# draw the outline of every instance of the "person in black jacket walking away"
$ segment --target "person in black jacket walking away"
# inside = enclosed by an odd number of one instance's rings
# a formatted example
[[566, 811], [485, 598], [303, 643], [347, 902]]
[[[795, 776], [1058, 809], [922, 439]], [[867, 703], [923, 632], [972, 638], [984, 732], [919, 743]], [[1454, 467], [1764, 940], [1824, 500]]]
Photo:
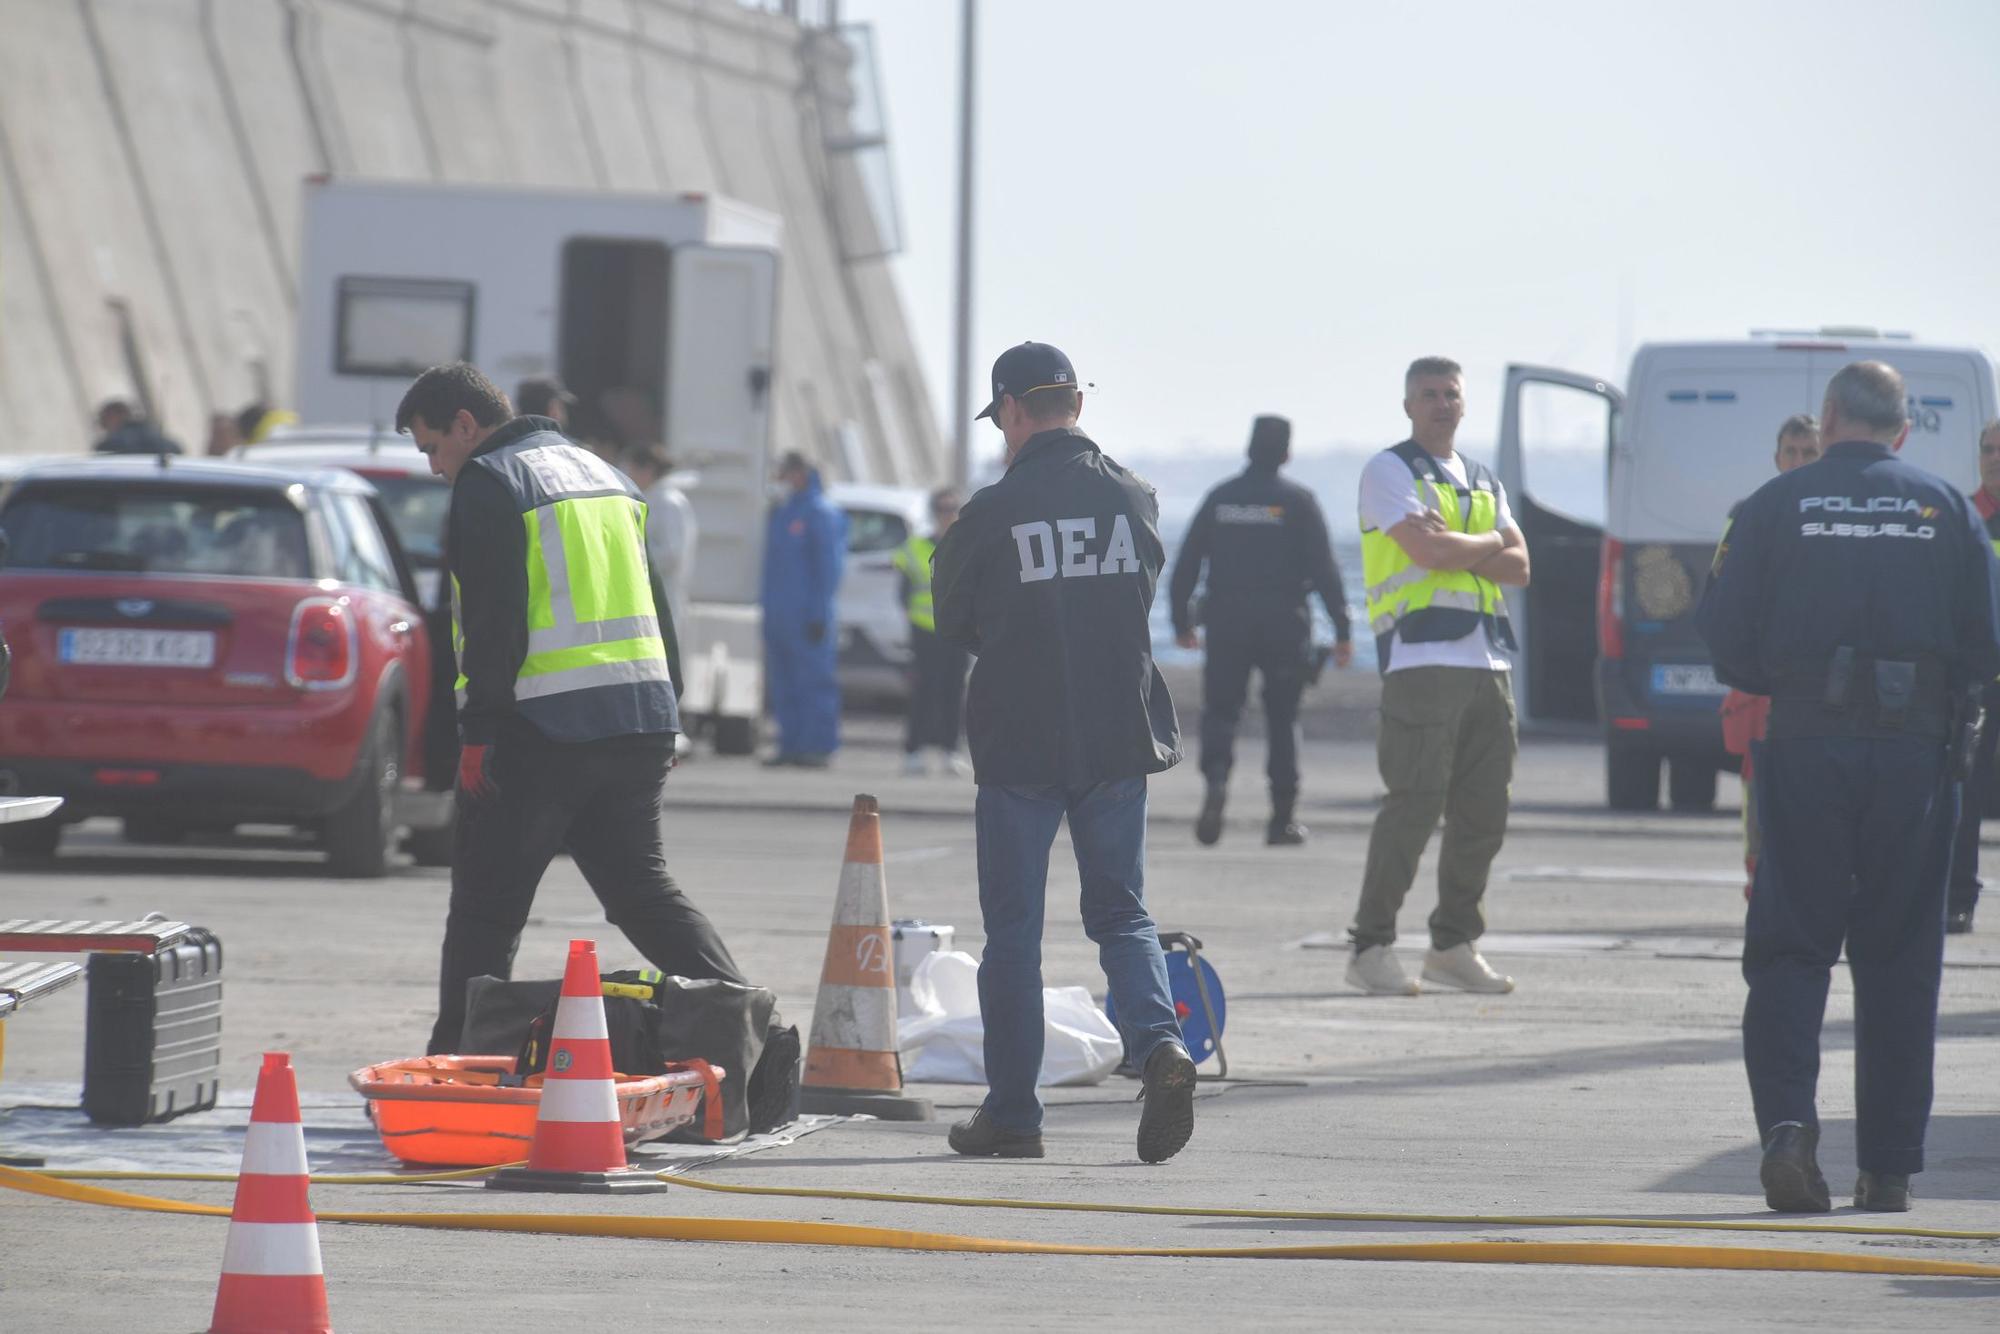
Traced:
[[992, 400], [979, 418], [993, 418], [1006, 439], [1006, 474], [967, 502], [936, 554], [934, 588], [938, 634], [976, 653], [965, 718], [975, 780], [979, 893], [986, 943], [978, 978], [989, 1094], [971, 1118], [951, 1128], [951, 1148], [970, 1156], [1042, 1157], [1042, 1105], [1036, 1091], [1044, 1040], [1041, 946], [1050, 848], [1066, 816], [1078, 862], [1084, 930], [1097, 943], [1129, 1058], [1144, 1074], [1138, 1156], [1155, 1163], [1178, 1153], [1192, 1134], [1195, 1069], [1181, 1038], [1157, 933], [1142, 896], [1148, 777], [1179, 762], [1179, 733], [1171, 698], [1152, 660], [1148, 618], [1164, 559], [1154, 493], [1075, 427], [1082, 401], [1071, 362], [1053, 346], [1029, 342], [1006, 351], [992, 367]]
[[1255, 418], [1248, 449], [1249, 467], [1205, 496], [1178, 555], [1170, 584], [1171, 612], [1179, 646], [1200, 648], [1193, 597], [1205, 564], [1208, 573], [1202, 623], [1207, 630], [1200, 766], [1208, 787], [1195, 831], [1198, 842], [1211, 846], [1221, 839], [1227, 783], [1234, 761], [1235, 734], [1253, 668], [1261, 677], [1267, 736], [1267, 771], [1271, 803], [1266, 844], [1298, 845], [1307, 835], [1294, 818], [1299, 784], [1297, 718], [1299, 700], [1311, 669], [1311, 622], [1307, 597], [1317, 591], [1337, 632], [1333, 660], [1344, 669], [1352, 660], [1350, 624], [1343, 587], [1321, 510], [1310, 490], [1277, 475], [1290, 456], [1291, 423], [1279, 415]]

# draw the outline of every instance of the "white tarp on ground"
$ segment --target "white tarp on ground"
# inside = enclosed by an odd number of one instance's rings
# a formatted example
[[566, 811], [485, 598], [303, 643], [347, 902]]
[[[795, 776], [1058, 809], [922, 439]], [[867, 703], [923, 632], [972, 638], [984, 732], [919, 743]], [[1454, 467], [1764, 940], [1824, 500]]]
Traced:
[[[904, 1080], [914, 1082], [984, 1084], [983, 1031], [977, 988], [977, 961], [962, 951], [942, 951], [927, 955], [918, 965], [909, 984], [914, 1011], [898, 1021], [898, 1036]], [[1045, 1044], [1039, 1084], [1048, 1087], [1098, 1084], [1118, 1066], [1124, 1052], [1118, 1032], [1083, 987], [1044, 988]]]

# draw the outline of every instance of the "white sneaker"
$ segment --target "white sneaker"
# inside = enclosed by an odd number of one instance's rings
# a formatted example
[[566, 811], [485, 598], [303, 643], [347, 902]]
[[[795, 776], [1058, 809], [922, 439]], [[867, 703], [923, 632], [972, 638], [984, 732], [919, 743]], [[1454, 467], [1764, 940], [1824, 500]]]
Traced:
[[943, 760], [942, 771], [966, 779], [974, 777], [974, 768], [969, 759], [957, 751], [941, 752]]
[[1423, 981], [1470, 992], [1497, 994], [1509, 993], [1515, 989], [1514, 978], [1495, 972], [1469, 941], [1443, 951], [1432, 949], [1427, 952], [1422, 972]]
[[903, 776], [916, 777], [926, 776], [927, 767], [922, 751], [913, 751], [905, 754], [902, 765]]
[[1419, 983], [1405, 974], [1392, 948], [1387, 945], [1375, 945], [1354, 953], [1345, 971], [1345, 981], [1350, 985], [1373, 995], [1418, 995], [1420, 990]]

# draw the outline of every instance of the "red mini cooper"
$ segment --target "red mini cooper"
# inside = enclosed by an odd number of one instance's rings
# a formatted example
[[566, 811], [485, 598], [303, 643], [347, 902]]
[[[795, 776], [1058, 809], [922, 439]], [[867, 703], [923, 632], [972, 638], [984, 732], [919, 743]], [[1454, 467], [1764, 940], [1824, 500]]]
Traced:
[[118, 815], [136, 841], [176, 841], [192, 830], [222, 830], [246, 823], [285, 823], [318, 833], [336, 874], [379, 877], [406, 825], [418, 840], [449, 828], [450, 794], [424, 791], [421, 742], [430, 705], [431, 654], [412, 569], [379, 497], [365, 481], [335, 468], [305, 473], [234, 464], [149, 458], [39, 465], [15, 480], [0, 510], [10, 550], [0, 581], [0, 623], [14, 654], [11, 683], [0, 705], [0, 791], [65, 797], [59, 819], [0, 827], [0, 848], [9, 858], [53, 856], [67, 820]]

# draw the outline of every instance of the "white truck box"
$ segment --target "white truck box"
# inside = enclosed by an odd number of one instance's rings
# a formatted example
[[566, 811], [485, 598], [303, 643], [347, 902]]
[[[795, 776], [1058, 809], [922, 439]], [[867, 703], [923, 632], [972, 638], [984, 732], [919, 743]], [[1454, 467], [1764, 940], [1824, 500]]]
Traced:
[[389, 423], [410, 380], [429, 365], [468, 359], [509, 393], [524, 378], [558, 375], [580, 400], [573, 428], [580, 434], [661, 440], [696, 480], [688, 492], [700, 526], [689, 626], [680, 627], [687, 678], [683, 710], [712, 727], [718, 749], [741, 754], [753, 748], [763, 695], [758, 597], [766, 492], [780, 219], [718, 196], [637, 194], [315, 178], [306, 187], [297, 405], [304, 421]]

